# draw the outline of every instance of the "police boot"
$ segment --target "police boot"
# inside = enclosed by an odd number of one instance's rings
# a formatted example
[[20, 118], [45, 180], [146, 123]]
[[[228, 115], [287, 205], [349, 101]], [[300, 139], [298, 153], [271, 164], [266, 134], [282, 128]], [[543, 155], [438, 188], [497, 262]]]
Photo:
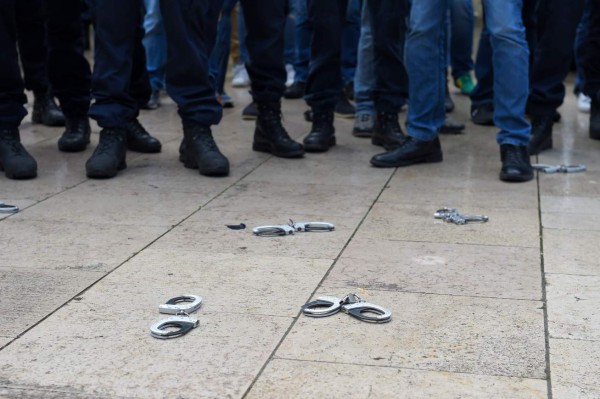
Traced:
[[552, 133], [553, 125], [553, 116], [544, 116], [540, 117], [534, 117], [532, 121], [531, 137], [528, 146], [529, 155], [536, 155], [545, 150], [552, 149], [553, 145]]
[[37, 177], [37, 164], [35, 160], [24, 148], [20, 141], [20, 136], [18, 128], [0, 129], [0, 171], [5, 171], [5, 175], [9, 178], [14, 179], [27, 179]]
[[124, 128], [106, 128], [101, 131], [99, 143], [91, 157], [86, 164], [86, 170], [88, 178], [111, 178], [116, 176], [118, 171], [126, 168], [126, 162], [125, 158], [127, 145], [126, 142], [126, 132]]
[[127, 148], [132, 151], [143, 153], [160, 153], [162, 146], [160, 141], [149, 134], [137, 119], [135, 119], [129, 122], [124, 126], [127, 136]]
[[405, 136], [398, 121], [398, 114], [396, 113], [378, 112], [376, 121], [372, 137], [372, 144], [378, 146], [383, 146], [387, 151], [392, 150], [400, 146], [405, 139]]
[[301, 144], [291, 139], [282, 124], [281, 103], [257, 103], [258, 112], [258, 116], [254, 135], [253, 150], [257, 151], [270, 153], [278, 157], [287, 158], [294, 158], [303, 157], [305, 150]]
[[197, 125], [192, 126], [184, 127], [184, 141], [179, 149], [182, 151], [180, 158], [186, 168], [194, 169], [198, 169], [200, 174], [208, 176], [225, 176], [229, 174], [229, 161], [220, 151], [213, 138], [211, 128]]
[[334, 111], [320, 112], [313, 111], [312, 120], [312, 128], [310, 132], [303, 142], [305, 150], [308, 152], [324, 152], [330, 150], [328, 149], [336, 144], [335, 133], [335, 129], [333, 124], [334, 118]]
[[90, 142], [90, 136], [91, 130], [88, 118], [86, 117], [81, 117], [77, 118], [66, 118], [66, 129], [58, 141], [58, 147], [60, 151], [67, 152], [77, 152], [84, 151]]
[[63, 113], [56, 103], [53, 96], [47, 92], [34, 92], [34, 99], [32, 117], [32, 122], [35, 123], [53, 127], [54, 126], [65, 126], [65, 117]]

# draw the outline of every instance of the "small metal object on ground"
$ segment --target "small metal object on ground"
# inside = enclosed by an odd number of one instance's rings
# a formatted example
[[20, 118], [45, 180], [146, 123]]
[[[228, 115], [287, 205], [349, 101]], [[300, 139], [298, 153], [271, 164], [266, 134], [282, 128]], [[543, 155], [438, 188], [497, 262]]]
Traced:
[[455, 224], [462, 225], [469, 223], [484, 223], [488, 221], [490, 217], [483, 215], [461, 215], [456, 208], [449, 208], [445, 207], [437, 210], [434, 214], [434, 218], [438, 219], [442, 219], [446, 222]]
[[242, 230], [246, 228], [246, 225], [243, 223], [239, 223], [241, 224], [233, 225], [226, 225], [229, 229], [236, 230]]
[[4, 202], [0, 201], [0, 213], [15, 213], [19, 212], [19, 210], [18, 206], [6, 204]]
[[176, 297], [170, 299], [164, 304], [159, 305], [159, 312], [163, 314], [171, 314], [176, 315], [160, 321], [154, 324], [150, 328], [150, 333], [154, 338], [163, 339], [177, 338], [186, 334], [199, 325], [199, 320], [189, 314], [199, 309], [202, 303], [202, 297], [190, 294]]
[[259, 226], [253, 229], [253, 234], [260, 236], [268, 236], [266, 237], [291, 235], [297, 232], [327, 232], [335, 230], [335, 226], [331, 223], [325, 222], [295, 222], [290, 219], [289, 224]]
[[541, 171], [547, 174], [562, 173], [573, 173], [584, 172], [587, 170], [586, 166], [582, 164], [572, 165], [561, 165], [539, 164], [532, 164], [532, 167], [536, 170]]
[[392, 312], [380, 306], [365, 301], [356, 294], [351, 293], [342, 298], [328, 296], [320, 297], [302, 306], [302, 310], [305, 315], [309, 317], [326, 317], [331, 316], [341, 311], [364, 322], [377, 323], [385, 323], [391, 320]]

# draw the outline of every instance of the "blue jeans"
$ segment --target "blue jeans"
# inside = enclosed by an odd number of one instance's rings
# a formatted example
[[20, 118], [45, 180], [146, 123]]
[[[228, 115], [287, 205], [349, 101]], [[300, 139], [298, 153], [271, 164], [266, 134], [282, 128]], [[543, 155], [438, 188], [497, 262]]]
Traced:
[[454, 79], [457, 79], [473, 70], [474, 66], [472, 57], [475, 20], [474, 13], [473, 0], [450, 0], [450, 38], [449, 42], [450, 50], [450, 63]]
[[150, 83], [153, 91], [165, 88], [166, 54], [166, 38], [160, 8], [160, 0], [144, 0], [146, 11], [143, 24], [145, 32], [143, 42], [146, 52], [146, 67], [148, 71], [150, 79]]
[[591, 9], [591, 0], [585, 0], [583, 15], [577, 28], [575, 48], [576, 54], [576, 62], [577, 68], [575, 90], [576, 94], [580, 93], [583, 89], [585, 78], [583, 67], [586, 48], [586, 43], [588, 39], [590, 30]]
[[[498, 144], [527, 145], [530, 134], [530, 126], [525, 117], [525, 110], [529, 88], [528, 75], [529, 55], [522, 18], [522, 0], [508, 0], [500, 2], [496, 0], [483, 0], [486, 25], [490, 35], [490, 40], [493, 51], [495, 124], [500, 130], [497, 136]], [[444, 101], [445, 95], [446, 43], [445, 20], [449, 0], [421, 0], [412, 4], [409, 33], [407, 41], [407, 66], [410, 84], [410, 104], [408, 116], [408, 131], [410, 136], [427, 141], [434, 139], [445, 118]]]
[[348, 3], [346, 18], [346, 22], [344, 25], [342, 36], [342, 77], [344, 84], [347, 84], [354, 81], [357, 65], [358, 47], [361, 25], [361, 17], [360, 0], [349, 0]]
[[291, 0], [291, 13], [293, 16], [295, 23], [295, 59], [294, 57], [295, 82], [306, 82], [308, 77], [308, 71], [310, 60], [310, 44], [312, 32], [308, 19], [307, 0]]
[[217, 36], [215, 44], [209, 60], [209, 73], [215, 85], [215, 91], [219, 94], [223, 94], [226, 75], [231, 47], [231, 33], [232, 29], [231, 14], [235, 6], [239, 0], [225, 0], [223, 6], [217, 28]]
[[369, 94], [374, 90], [375, 84], [374, 57], [374, 46], [372, 33], [371, 18], [368, 6], [368, 2], [373, 0], [364, 0], [362, 7], [360, 36], [358, 50], [358, 58], [354, 84], [356, 107], [356, 114], [375, 114], [375, 107], [374, 103]]

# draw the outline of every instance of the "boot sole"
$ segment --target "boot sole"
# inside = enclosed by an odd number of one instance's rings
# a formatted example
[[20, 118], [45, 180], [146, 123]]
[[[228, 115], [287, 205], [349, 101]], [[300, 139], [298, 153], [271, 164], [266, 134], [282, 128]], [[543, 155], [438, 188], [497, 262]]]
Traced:
[[439, 152], [441, 153], [432, 154], [425, 156], [413, 159], [407, 160], [401, 160], [403, 161], [393, 163], [379, 162], [371, 160], [371, 164], [376, 167], [402, 167], [422, 163], [438, 163], [443, 161], [443, 153]]
[[269, 153], [277, 157], [284, 158], [301, 158], [306, 154], [304, 149], [293, 152], [281, 152], [273, 151], [269, 144], [258, 143], [254, 142], [253, 145], [253, 150], [258, 152]]
[[306, 152], [311, 152], [315, 153], [326, 152], [332, 147], [336, 145], [336, 139], [334, 135], [330, 140], [328, 144], [323, 145], [315, 144], [310, 144], [304, 143], [304, 148]]
[[372, 138], [373, 133], [372, 130], [363, 130], [353, 129], [352, 134], [354, 137], [363, 138]]
[[90, 141], [85, 142], [87, 143], [70, 144], [72, 145], [65, 144], [61, 144], [59, 140], [58, 145], [58, 147], [59, 151], [68, 153], [81, 152], [85, 150], [90, 143]]
[[335, 116], [346, 119], [355, 119], [355, 114], [346, 114], [334, 112]]
[[37, 167], [35, 171], [30, 171], [14, 173], [10, 171], [6, 171], [3, 165], [1, 163], [0, 165], [0, 171], [4, 171], [6, 177], [15, 180], [24, 180], [31, 179], [37, 177]]
[[157, 146], [156, 148], [140, 147], [133, 145], [127, 144], [127, 149], [134, 152], [143, 153], [160, 153], [162, 149], [162, 145]]
[[182, 161], [180, 156], [180, 161], [184, 162], [184, 167], [190, 169], [199, 170], [199, 173], [202, 175], [214, 177], [221, 177], [229, 175], [229, 167], [225, 168], [203, 169], [202, 170], [198, 167], [197, 163], [192, 162], [188, 162], [185, 158]]
[[120, 163], [115, 171], [111, 171], [108, 173], [104, 170], [95, 171], [93, 170], [86, 170], [86, 174], [88, 178], [102, 179], [106, 179], [115, 177], [119, 171], [126, 169], [127, 167], [126, 161], [122, 161], [124, 162]]
[[386, 143], [383, 139], [376, 137], [372, 137], [372, 141], [371, 141], [373, 145], [383, 147], [386, 151], [390, 151], [395, 149], [399, 147], [401, 143], [392, 144]]
[[507, 175], [501, 172], [500, 173], [500, 180], [507, 182], [524, 182], [532, 180], [534, 178], [534, 174], [528, 175], [514, 176], [516, 175]]

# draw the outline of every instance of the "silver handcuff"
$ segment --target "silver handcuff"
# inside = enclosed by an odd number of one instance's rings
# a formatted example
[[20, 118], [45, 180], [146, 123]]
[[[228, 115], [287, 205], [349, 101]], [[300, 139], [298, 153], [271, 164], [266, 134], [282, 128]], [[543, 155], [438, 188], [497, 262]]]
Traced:
[[253, 228], [253, 233], [258, 236], [270, 237], [291, 235], [297, 232], [326, 232], [335, 230], [335, 226], [333, 224], [326, 222], [295, 222], [290, 219], [289, 224], [273, 225], [266, 225]]
[[17, 213], [19, 210], [18, 206], [5, 204], [4, 202], [0, 201], [0, 213]]
[[438, 219], [442, 219], [446, 222], [455, 224], [462, 225], [469, 223], [484, 223], [488, 221], [490, 217], [483, 215], [461, 215], [456, 208], [446, 208], [438, 209], [434, 214], [434, 218]]
[[351, 293], [342, 298], [328, 296], [318, 297], [316, 300], [309, 302], [302, 306], [302, 311], [305, 316], [318, 318], [331, 316], [341, 311], [364, 322], [377, 323], [379, 324], [389, 322], [392, 315], [391, 311], [380, 306], [365, 301], [356, 294]]
[[539, 164], [532, 164], [532, 167], [536, 170], [541, 171], [547, 174], [564, 173], [572, 173], [585, 172], [587, 169], [584, 164], [570, 165], [561, 165]]
[[202, 297], [190, 294], [176, 297], [170, 299], [164, 304], [159, 305], [159, 313], [175, 315], [153, 324], [150, 328], [150, 333], [153, 338], [164, 339], [176, 338], [184, 335], [199, 325], [199, 320], [189, 315], [201, 307], [202, 303]]

